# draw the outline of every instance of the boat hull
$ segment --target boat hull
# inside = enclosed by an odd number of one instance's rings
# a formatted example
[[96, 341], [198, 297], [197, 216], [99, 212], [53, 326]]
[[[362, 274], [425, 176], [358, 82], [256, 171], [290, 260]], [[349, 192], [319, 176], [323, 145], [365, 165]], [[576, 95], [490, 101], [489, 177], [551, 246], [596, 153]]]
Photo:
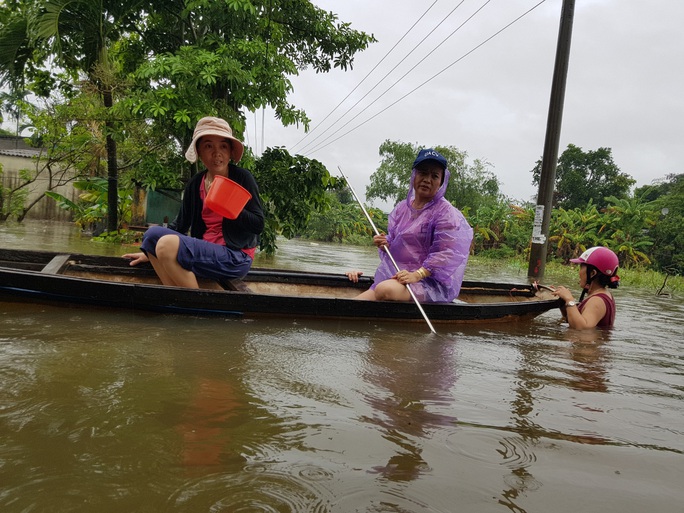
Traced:
[[[425, 322], [415, 304], [411, 302], [358, 301], [352, 298], [372, 284], [372, 279], [365, 278], [353, 285], [343, 274], [314, 273], [254, 268], [242, 282], [220, 285], [213, 282], [203, 282], [198, 290], [161, 286], [150, 266], [130, 267], [123, 258], [83, 255], [63, 255], [51, 252], [0, 250], [0, 296], [3, 300], [41, 302], [192, 315], [261, 317], [265, 316], [308, 317], [318, 318]], [[433, 323], [488, 322], [529, 319], [559, 306], [559, 301], [547, 292], [535, 290], [528, 285], [500, 284], [481, 282], [464, 282], [460, 298], [465, 302], [423, 304], [424, 311]]]

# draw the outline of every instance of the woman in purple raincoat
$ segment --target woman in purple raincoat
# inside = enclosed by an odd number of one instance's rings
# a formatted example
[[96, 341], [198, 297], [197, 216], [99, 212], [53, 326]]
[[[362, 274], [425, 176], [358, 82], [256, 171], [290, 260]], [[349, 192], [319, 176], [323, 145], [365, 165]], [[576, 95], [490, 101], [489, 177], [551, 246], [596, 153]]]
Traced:
[[[407, 199], [399, 203], [389, 215], [388, 235], [376, 235], [373, 240], [378, 249], [381, 262], [376, 271], [373, 285], [356, 298], [372, 300], [411, 301], [411, 296], [405, 285], [409, 284], [417, 299], [422, 302], [450, 302], [458, 296], [469, 255], [474, 232], [460, 211], [444, 198], [450, 175], [445, 158], [435, 150], [427, 148], [420, 151], [414, 162]], [[352, 281], [357, 281], [361, 271], [351, 271], [346, 273]], [[383, 247], [387, 247], [401, 271], [397, 271]]]

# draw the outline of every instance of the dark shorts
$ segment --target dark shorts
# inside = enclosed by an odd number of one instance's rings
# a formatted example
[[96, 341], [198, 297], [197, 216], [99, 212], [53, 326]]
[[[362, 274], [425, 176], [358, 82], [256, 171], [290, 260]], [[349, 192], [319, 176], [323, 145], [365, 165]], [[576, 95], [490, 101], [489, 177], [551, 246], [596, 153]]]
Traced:
[[180, 241], [177, 260], [183, 268], [192, 272], [198, 277], [217, 280], [225, 279], [242, 278], [247, 274], [252, 264], [252, 259], [244, 252], [181, 234], [171, 229], [159, 226], [153, 226], [146, 231], [140, 249], [147, 254], [157, 255], [155, 249], [160, 238], [166, 235], [174, 235], [179, 237]]

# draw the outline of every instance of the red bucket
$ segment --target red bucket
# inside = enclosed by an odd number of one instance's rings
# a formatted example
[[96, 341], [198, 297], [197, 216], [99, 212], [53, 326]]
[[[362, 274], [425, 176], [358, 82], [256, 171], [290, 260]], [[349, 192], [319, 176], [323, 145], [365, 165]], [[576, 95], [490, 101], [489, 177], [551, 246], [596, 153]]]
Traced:
[[228, 219], [236, 219], [246, 204], [252, 196], [247, 190], [237, 183], [221, 175], [215, 177], [207, 195], [205, 201], [206, 206], [215, 212]]

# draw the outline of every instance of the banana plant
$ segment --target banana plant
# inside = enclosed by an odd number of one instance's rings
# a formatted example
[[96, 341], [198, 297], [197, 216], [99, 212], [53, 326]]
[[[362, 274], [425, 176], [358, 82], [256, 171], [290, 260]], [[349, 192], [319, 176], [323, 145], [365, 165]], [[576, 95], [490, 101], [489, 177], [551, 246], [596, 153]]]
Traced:
[[[92, 178], [94, 179], [75, 181], [73, 184], [76, 189], [83, 191], [79, 196], [79, 201], [75, 202], [64, 196], [53, 191], [47, 191], [45, 195], [56, 201], [61, 208], [72, 212], [75, 224], [84, 229], [105, 221], [108, 211], [108, 181], [103, 178]], [[119, 229], [121, 224], [130, 221], [132, 200], [131, 191], [118, 189], [118, 211]]]

